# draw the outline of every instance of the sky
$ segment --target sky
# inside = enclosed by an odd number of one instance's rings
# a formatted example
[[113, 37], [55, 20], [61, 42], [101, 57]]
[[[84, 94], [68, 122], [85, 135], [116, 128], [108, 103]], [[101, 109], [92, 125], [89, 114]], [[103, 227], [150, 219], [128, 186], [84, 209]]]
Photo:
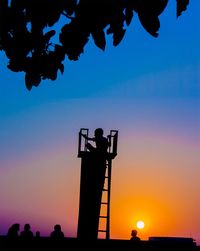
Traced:
[[200, 202], [199, 198], [200, 184], [199, 180], [200, 174], [200, 51], [199, 0], [193, 0], [180, 18], [176, 18], [175, 1], [170, 1], [164, 13], [160, 16], [161, 26], [158, 38], [154, 38], [145, 31], [135, 15], [120, 46], [113, 47], [111, 37], [107, 37], [107, 45], [105, 53], [98, 49], [91, 39], [78, 62], [65, 61], [65, 71], [63, 75], [59, 75], [56, 81], [43, 81], [40, 86], [29, 91], [25, 87], [23, 73], [13, 73], [6, 68], [7, 60], [4, 54], [0, 54], [1, 65], [0, 74], [1, 78], [0, 91], [0, 235], [6, 234], [9, 226], [16, 222], [21, 223], [21, 230], [26, 222], [31, 224], [33, 232], [40, 231], [41, 235], [48, 236], [56, 223], [61, 225], [66, 237], [76, 236], [78, 216], [80, 170], [81, 159], [77, 158], [79, 128], [89, 128], [91, 137], [95, 128], [102, 127], [106, 136], [111, 129], [119, 130], [118, 155], [113, 161], [111, 200], [111, 238], [130, 239], [131, 229], [136, 229], [136, 221], [143, 220], [146, 226], [137, 235], [144, 240], [151, 236], [169, 236], [192, 237], [200, 244]]

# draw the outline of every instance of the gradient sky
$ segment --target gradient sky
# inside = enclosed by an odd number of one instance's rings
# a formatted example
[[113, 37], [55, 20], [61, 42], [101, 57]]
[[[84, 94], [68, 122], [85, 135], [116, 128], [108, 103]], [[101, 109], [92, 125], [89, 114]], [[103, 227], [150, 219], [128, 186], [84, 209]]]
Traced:
[[15, 222], [31, 224], [33, 231], [41, 230], [41, 235], [49, 235], [55, 224], [61, 224], [66, 236], [76, 236], [79, 197], [80, 161], [77, 157], [78, 132], [81, 127], [89, 128], [91, 136], [96, 127], [103, 127], [107, 135], [110, 129], [119, 129], [119, 139], [118, 156], [113, 162], [112, 190], [111, 195], [111, 237], [129, 239], [131, 231], [138, 220], [144, 220], [145, 228], [137, 233], [143, 239], [153, 236], [177, 236], [192, 237], [200, 241], [200, 132], [200, 33], [199, 18], [200, 0], [192, 0], [188, 9], [180, 18], [176, 19], [175, 1], [170, 1], [166, 10], [161, 16], [161, 27], [158, 38], [151, 37], [141, 26], [136, 15], [121, 44], [114, 48], [109, 37], [105, 53], [95, 47], [92, 40], [85, 48], [85, 52], [78, 62], [65, 61], [65, 73], [54, 82], [44, 81], [39, 88], [33, 88], [31, 92], [27, 91], [24, 84], [24, 75], [10, 72], [6, 68], [7, 60], [2, 52], [0, 56], [1, 62], [0, 108], [0, 234], [6, 234], [8, 227]]

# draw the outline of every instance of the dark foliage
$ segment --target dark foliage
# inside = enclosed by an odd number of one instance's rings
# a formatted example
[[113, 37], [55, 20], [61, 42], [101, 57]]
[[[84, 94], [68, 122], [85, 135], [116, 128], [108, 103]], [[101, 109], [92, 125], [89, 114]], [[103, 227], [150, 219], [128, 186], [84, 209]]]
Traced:
[[[66, 56], [71, 60], [78, 60], [81, 53], [84, 53], [84, 48], [91, 36], [96, 46], [103, 50], [106, 48], [106, 35], [111, 34], [113, 39], [113, 45], [117, 46], [121, 41], [125, 35], [126, 27], [131, 23], [134, 13], [137, 13], [140, 21], [145, 30], [153, 36], [157, 38], [160, 25], [158, 17], [164, 10], [169, 0], [70, 0], [0, 0], [0, 50], [4, 51], [9, 61], [7, 66], [11, 71], [18, 72], [25, 71], [25, 80], [26, 86], [29, 90], [34, 86], [38, 86], [42, 79], [47, 79], [56, 80], [58, 71], [64, 73], [64, 67], [63, 62]], [[59, 41], [55, 42], [56, 32], [52, 27], [60, 20], [61, 14], [66, 20], [66, 22], [59, 32]], [[177, 18], [187, 7], [190, 0], [176, 0], [177, 4]]]

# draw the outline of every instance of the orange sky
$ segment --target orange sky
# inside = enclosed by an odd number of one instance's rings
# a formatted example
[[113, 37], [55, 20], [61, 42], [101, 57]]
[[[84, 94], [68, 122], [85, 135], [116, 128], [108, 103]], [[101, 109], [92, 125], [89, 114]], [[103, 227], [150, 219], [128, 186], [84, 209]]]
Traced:
[[161, 26], [159, 37], [155, 39], [144, 30], [136, 15], [121, 44], [114, 49], [111, 45], [111, 37], [108, 38], [107, 49], [103, 53], [94, 46], [92, 39], [85, 48], [85, 52], [77, 62], [65, 62], [65, 74], [59, 75], [56, 82], [44, 81], [40, 87], [28, 92], [24, 87], [24, 75], [6, 70], [7, 63], [4, 53], [0, 54], [2, 64], [0, 92], [0, 219], [0, 234], [6, 234], [8, 227], [17, 221], [21, 224], [30, 223], [34, 232], [40, 230], [42, 235], [49, 235], [55, 224], [61, 224], [66, 236], [76, 236], [78, 212], [80, 172], [80, 161], [77, 157], [78, 131], [82, 128], [89, 128], [91, 136], [95, 128], [102, 127], [107, 135], [110, 129], [119, 129], [119, 140], [118, 155], [113, 163], [111, 202], [111, 238], [129, 238], [137, 220], [144, 220], [145, 228], [137, 233], [143, 239], [153, 236], [181, 236], [192, 237], [200, 243], [200, 202], [199, 198], [200, 182], [200, 54], [199, 46], [200, 42], [199, 10], [200, 1], [191, 1], [188, 9], [180, 18], [176, 18], [176, 1], [169, 1], [167, 9], [161, 16]]
[[[184, 125], [180, 131], [178, 126], [181, 121], [181, 108], [171, 115], [173, 126], [163, 124], [162, 113], [166, 113], [169, 108], [164, 108], [161, 114], [154, 110], [152, 105], [146, 112], [151, 113], [151, 124], [148, 116], [148, 124], [145, 118], [134, 119], [134, 123], [127, 125], [116, 114], [115, 121], [119, 124], [119, 128], [108, 126], [112, 129], [119, 129], [119, 137], [118, 156], [113, 161], [111, 201], [111, 237], [128, 239], [132, 229], [136, 228], [137, 220], [144, 220], [145, 228], [137, 232], [142, 239], [148, 239], [149, 236], [181, 236], [198, 238], [200, 231], [200, 219], [199, 214], [200, 210], [199, 195], [200, 185], [199, 180], [200, 174], [199, 163], [200, 165], [199, 145], [192, 135], [198, 136], [196, 120], [191, 125]], [[45, 116], [41, 131], [35, 132], [35, 137], [27, 130], [27, 139], [24, 143], [27, 152], [8, 161], [6, 168], [1, 168], [0, 183], [0, 195], [2, 202], [0, 210], [1, 222], [5, 222], [4, 233], [9, 225], [16, 221], [22, 224], [29, 222], [35, 231], [39, 229], [43, 235], [47, 235], [51, 232], [53, 225], [57, 223], [61, 223], [66, 236], [76, 236], [79, 195], [80, 161], [77, 157], [77, 145], [79, 127], [76, 131], [70, 131], [67, 121], [62, 126], [66, 128], [66, 132], [57, 130], [57, 139], [53, 145], [49, 143], [49, 135], [54, 133], [45, 129], [51, 114], [47, 115], [47, 110], [32, 113], [33, 116]], [[90, 134], [98, 123], [95, 118]], [[188, 113], [185, 112], [185, 116], [190, 116], [191, 112], [188, 107]], [[53, 130], [62, 124], [52, 125]], [[27, 115], [23, 118], [25, 124], [31, 122], [25, 119]], [[72, 124], [78, 119], [74, 117]], [[173, 118], [178, 114], [177, 120]], [[29, 140], [33, 144], [28, 144]], [[57, 122], [62, 121], [58, 118]], [[103, 123], [112, 123], [108, 121]]]

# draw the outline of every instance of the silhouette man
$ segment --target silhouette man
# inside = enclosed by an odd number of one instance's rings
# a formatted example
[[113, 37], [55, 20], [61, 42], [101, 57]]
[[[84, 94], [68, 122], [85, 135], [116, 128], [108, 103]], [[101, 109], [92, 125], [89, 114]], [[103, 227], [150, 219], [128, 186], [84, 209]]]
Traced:
[[130, 241], [131, 240], [132, 241], [140, 241], [140, 239], [137, 235], [137, 230], [132, 230], [131, 235]]
[[104, 154], [107, 153], [107, 150], [109, 146], [109, 143], [107, 138], [103, 136], [103, 132], [104, 133], [102, 128], [97, 128], [94, 133], [94, 137], [92, 138], [88, 137], [84, 134], [81, 135], [86, 139], [86, 140], [95, 142], [96, 144], [96, 148], [89, 143], [86, 144], [86, 146], [90, 152], [95, 152]]
[[33, 232], [30, 230], [31, 228], [29, 224], [25, 224], [24, 226], [24, 230], [21, 232], [20, 236], [24, 238], [25, 239], [32, 239], [33, 237]]
[[50, 237], [54, 239], [60, 239], [64, 238], [64, 234], [61, 230], [61, 225], [57, 224], [54, 226], [54, 230], [50, 235]]
[[7, 236], [10, 238], [16, 238], [20, 235], [18, 233], [20, 229], [20, 224], [16, 223], [12, 225], [8, 230]]
[[40, 238], [40, 232], [38, 231], [37, 230], [35, 236], [38, 238]]

